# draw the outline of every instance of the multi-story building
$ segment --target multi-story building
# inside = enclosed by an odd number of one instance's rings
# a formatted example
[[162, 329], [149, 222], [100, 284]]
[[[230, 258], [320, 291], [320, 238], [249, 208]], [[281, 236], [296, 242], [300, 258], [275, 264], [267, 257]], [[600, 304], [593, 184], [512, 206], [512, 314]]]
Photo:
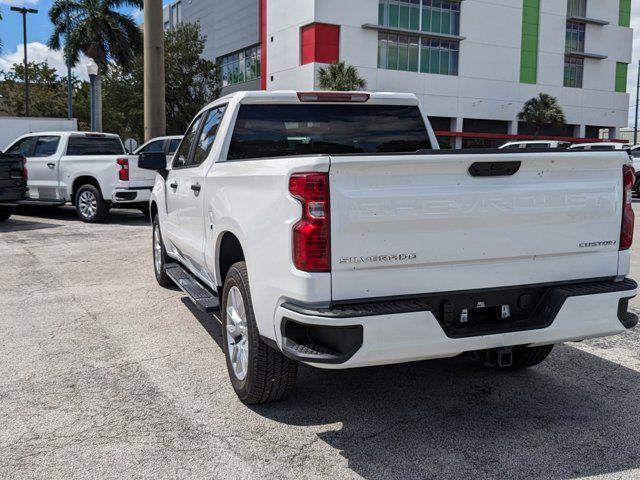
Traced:
[[545, 130], [544, 135], [568, 138], [599, 138], [605, 132], [609, 138], [615, 138], [619, 128], [627, 125], [629, 100], [626, 90], [628, 65], [631, 61], [630, 0], [181, 0], [181, 21], [199, 21], [208, 39], [205, 55], [218, 61], [222, 70], [225, 91], [244, 89], [317, 89], [318, 68], [328, 63], [343, 61], [356, 67], [370, 90], [414, 92], [426, 107], [442, 144], [459, 147], [486, 146], [498, 144], [508, 139], [525, 138], [534, 133], [517, 119], [524, 102], [542, 92], [555, 96], [566, 114], [567, 126]]

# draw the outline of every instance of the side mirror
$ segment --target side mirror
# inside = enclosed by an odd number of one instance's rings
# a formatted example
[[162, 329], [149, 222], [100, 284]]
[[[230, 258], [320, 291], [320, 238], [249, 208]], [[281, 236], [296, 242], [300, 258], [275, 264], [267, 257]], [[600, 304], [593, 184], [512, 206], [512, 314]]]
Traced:
[[139, 168], [144, 169], [156, 171], [163, 171], [167, 169], [167, 163], [166, 154], [163, 152], [145, 152], [140, 154], [139, 153], [138, 164]]

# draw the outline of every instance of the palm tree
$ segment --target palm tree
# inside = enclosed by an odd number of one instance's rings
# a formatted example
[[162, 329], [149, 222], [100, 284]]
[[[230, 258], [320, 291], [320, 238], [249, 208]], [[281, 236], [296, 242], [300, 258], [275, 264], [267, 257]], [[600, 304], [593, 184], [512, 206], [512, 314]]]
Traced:
[[144, 0], [55, 0], [49, 11], [49, 17], [55, 29], [48, 41], [48, 46], [55, 50], [61, 50], [61, 38], [65, 36], [65, 58], [69, 55], [72, 65], [77, 65], [81, 53], [92, 59], [99, 68], [96, 80], [96, 95], [99, 124], [101, 123], [101, 102], [100, 97], [101, 73], [107, 69], [110, 62], [114, 62], [124, 69], [128, 69], [136, 55], [142, 53], [142, 33], [132, 16], [121, 13], [116, 9], [126, 6], [142, 8]]
[[522, 110], [518, 115], [518, 119], [534, 129], [536, 136], [538, 136], [542, 128], [546, 126], [555, 126], [557, 127], [565, 125], [566, 121], [563, 111], [556, 98], [548, 94], [541, 93], [536, 97], [532, 98], [525, 103]]
[[366, 80], [360, 77], [355, 67], [346, 65], [344, 61], [332, 64], [327, 67], [321, 67], [319, 70], [319, 87], [326, 90], [341, 91], [354, 91], [366, 88]]

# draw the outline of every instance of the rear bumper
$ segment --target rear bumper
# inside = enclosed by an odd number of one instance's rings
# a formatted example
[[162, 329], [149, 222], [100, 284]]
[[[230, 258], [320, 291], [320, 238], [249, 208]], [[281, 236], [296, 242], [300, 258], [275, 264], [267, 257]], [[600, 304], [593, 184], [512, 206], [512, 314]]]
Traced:
[[133, 187], [126, 189], [115, 189], [112, 195], [112, 202], [117, 204], [136, 203], [148, 203], [150, 200], [152, 187]]
[[415, 299], [371, 304], [360, 304], [351, 308], [328, 310], [312, 310], [289, 304], [283, 304], [277, 309], [276, 323], [277, 345], [288, 357], [322, 368], [349, 368], [398, 363], [456, 356], [464, 352], [520, 345], [537, 346], [614, 335], [634, 327], [638, 322], [638, 317], [628, 311], [628, 300], [637, 294], [637, 284], [630, 279], [622, 282], [602, 282], [561, 286], [550, 290], [553, 309], [546, 302], [539, 303], [548, 317], [545, 322], [533, 328], [525, 324], [523, 329], [489, 334], [452, 335], [442, 324], [441, 314], [433, 309], [425, 309]]

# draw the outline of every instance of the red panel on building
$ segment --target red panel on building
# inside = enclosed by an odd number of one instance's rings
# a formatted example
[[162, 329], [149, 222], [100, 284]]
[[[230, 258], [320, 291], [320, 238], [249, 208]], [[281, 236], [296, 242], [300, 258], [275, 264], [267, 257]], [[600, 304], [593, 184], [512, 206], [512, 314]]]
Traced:
[[320, 23], [314, 23], [301, 28], [301, 65], [314, 62], [323, 63], [337, 63], [339, 59], [340, 26]]

